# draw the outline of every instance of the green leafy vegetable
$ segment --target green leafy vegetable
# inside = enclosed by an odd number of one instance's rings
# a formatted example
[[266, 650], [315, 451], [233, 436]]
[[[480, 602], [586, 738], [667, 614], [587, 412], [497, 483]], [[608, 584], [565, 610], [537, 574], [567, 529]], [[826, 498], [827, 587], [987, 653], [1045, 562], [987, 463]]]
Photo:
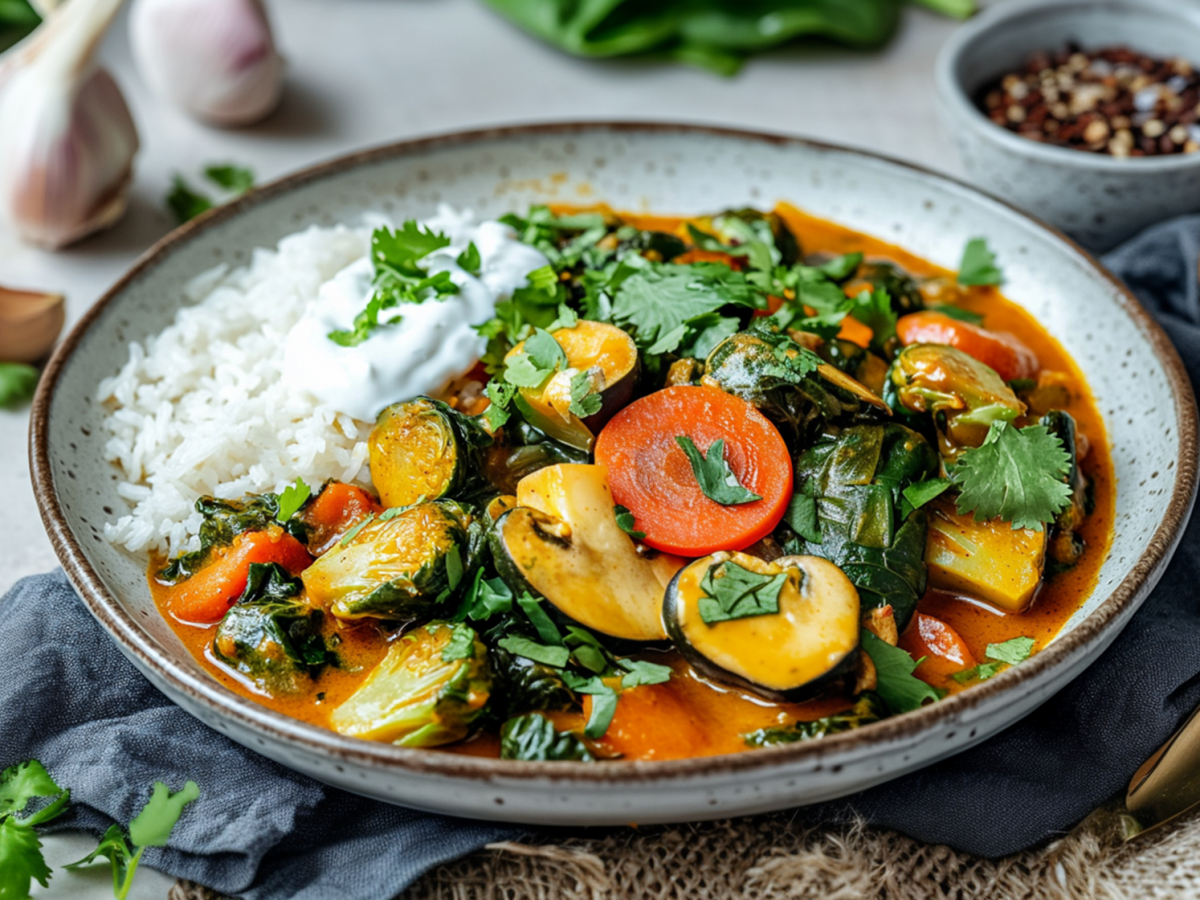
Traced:
[[596, 759], [582, 738], [573, 732], [558, 732], [548, 718], [536, 713], [531, 713], [507, 720], [501, 728], [501, 758], [509, 760], [536, 761], [561, 761], [566, 760], [592, 762]]
[[618, 527], [636, 540], [644, 539], [646, 535], [643, 531], [635, 530], [635, 518], [631, 511], [619, 504], [614, 506], [614, 513]]
[[607, 731], [615, 712], [618, 700], [618, 694], [614, 688], [606, 684], [600, 676], [583, 677], [568, 672], [563, 674], [569, 687], [578, 693], [591, 695], [592, 701], [589, 719], [584, 730], [584, 735], [594, 740], [602, 738]]
[[1070, 470], [1071, 459], [1058, 436], [1051, 434], [1045, 426], [1037, 425], [1019, 429], [1004, 421], [992, 422], [984, 443], [980, 447], [964, 450], [954, 468], [950, 478], [961, 491], [956, 504], [959, 515], [973, 511], [976, 522], [997, 518], [1011, 523], [1014, 529], [1026, 528], [1039, 531], [1070, 503], [1071, 489], [1066, 480]]
[[754, 572], [727, 560], [708, 569], [700, 584], [706, 596], [699, 599], [697, 606], [701, 619], [709, 625], [724, 621], [754, 616], [779, 613], [778, 600], [788, 576], [784, 573], [769, 575]]
[[563, 637], [561, 632], [550, 617], [542, 607], [540, 599], [533, 596], [527, 592], [523, 592], [521, 596], [517, 599], [517, 603], [534, 627], [542, 641], [549, 645], [563, 646]]
[[22, 363], [10, 363], [0, 362], [0, 408], [13, 408], [31, 399], [35, 392], [39, 377], [38, 371], [35, 367]]
[[996, 264], [996, 259], [984, 238], [974, 238], [967, 242], [959, 267], [958, 282], [963, 285], [1000, 285], [1003, 280], [1003, 274]]
[[488, 425], [493, 432], [505, 425], [512, 414], [508, 408], [518, 389], [517, 386], [498, 379], [492, 379], [487, 384], [485, 392], [491, 402], [483, 414]]
[[787, 727], [766, 728], [744, 735], [743, 739], [747, 745], [755, 747], [769, 746], [822, 738], [826, 736], [852, 730], [882, 719], [887, 714], [884, 705], [877, 695], [867, 692], [859, 697], [851, 708], [845, 711], [810, 721], [798, 721]]
[[870, 345], [872, 350], [883, 352], [887, 343], [896, 337], [897, 314], [893, 307], [891, 296], [886, 289], [876, 289], [872, 291], [864, 290], [854, 298], [849, 310], [850, 315], [872, 330]]
[[497, 644], [503, 649], [515, 654], [542, 664], [558, 668], [566, 666], [570, 658], [570, 651], [564, 646], [547, 646], [516, 635], [510, 635], [500, 639]]
[[546, 330], [552, 333], [557, 330], [562, 329], [569, 329], [575, 327], [579, 318], [576, 312], [564, 303], [558, 305], [558, 315], [554, 322], [549, 325]]
[[621, 677], [621, 689], [625, 690], [644, 685], [650, 685], [668, 682], [672, 674], [672, 670], [669, 666], [657, 664], [642, 660], [623, 659], [618, 661], [618, 666], [626, 670], [626, 674]]
[[298, 478], [294, 484], [289, 486], [279, 495], [278, 510], [276, 517], [277, 521], [285, 524], [300, 510], [311, 495], [311, 488], [302, 478]]
[[476, 635], [473, 629], [462, 625], [456, 625], [453, 630], [449, 641], [442, 650], [442, 661], [449, 662], [462, 659], [471, 659], [474, 655]]
[[813, 493], [814, 483], [809, 479], [791, 499], [783, 520], [804, 540], [819, 544], [821, 540], [821, 530], [816, 499]]
[[986, 680], [1009, 666], [1016, 665], [1029, 658], [1036, 643], [1034, 639], [1027, 637], [1017, 637], [998, 644], [988, 644], [985, 653], [985, 658], [992, 661], [979, 664], [971, 668], [951, 674], [952, 678], [961, 683]]
[[[196, 501], [194, 508], [203, 518], [199, 531], [200, 549], [176, 557], [158, 574], [163, 580], [174, 583], [190, 577], [206, 565], [214, 549], [230, 545], [236, 536], [248, 532], [265, 530], [280, 523], [278, 495], [269, 493], [258, 496], [250, 496], [240, 501], [205, 496]], [[283, 529], [302, 543], [307, 540], [307, 526], [292, 516], [283, 523]]]
[[952, 482], [948, 479], [937, 478], [911, 484], [902, 491], [903, 498], [915, 509], [919, 508], [939, 496], [950, 487]]
[[347, 546], [369, 523], [375, 519], [376, 514], [372, 512], [357, 523], [339, 540], [339, 545], [343, 547]]
[[984, 321], [984, 316], [962, 307], [952, 304], [941, 304], [927, 307], [931, 311], [939, 313], [953, 319], [977, 325], [982, 325]]
[[532, 389], [540, 389], [559, 368], [566, 368], [568, 364], [566, 355], [562, 348], [549, 332], [539, 328], [524, 342], [522, 349], [509, 360], [504, 373], [504, 380], [514, 386]]
[[213, 201], [208, 197], [192, 189], [181, 175], [175, 175], [173, 181], [172, 186], [165, 199], [165, 203], [170, 211], [175, 217], [177, 224], [182, 224], [213, 208]]
[[865, 629], [862, 634], [862, 647], [870, 657], [877, 671], [877, 692], [891, 713], [898, 714], [917, 709], [928, 700], [938, 701], [943, 694], [911, 674], [921, 661], [912, 659], [909, 653], [882, 640]]
[[466, 250], [461, 253], [456, 260], [457, 265], [465, 271], [473, 275], [478, 276], [481, 265], [481, 256], [474, 242], [470, 242]]
[[762, 500], [760, 495], [755, 494], [740, 484], [725, 458], [724, 451], [724, 439], [718, 439], [712, 443], [705, 454], [698, 449], [690, 437], [684, 435], [676, 436], [676, 441], [688, 457], [693, 472], [702, 491], [706, 497], [722, 505], [736, 505]]
[[722, 264], [699, 263], [690, 265], [644, 265], [623, 276], [620, 271], [613, 277], [619, 280], [612, 306], [612, 318], [618, 325], [631, 329], [639, 346], [654, 354], [670, 352], [678, 348], [687, 334], [689, 324], [728, 305], [757, 308], [758, 296], [743, 275]]
[[40, 17], [33, 7], [25, 0], [0, 0], [0, 53], [26, 37], [41, 21]]
[[[0, 898], [19, 900], [27, 898], [34, 880], [46, 888], [52, 873], [42, 854], [42, 846], [35, 827], [61, 815], [69, 802], [69, 792], [57, 785], [40, 762], [35, 760], [9, 766], [0, 773]], [[37, 812], [24, 817], [17, 816], [34, 798], [54, 798]]]
[[481, 568], [476, 571], [475, 579], [471, 587], [464, 596], [459, 612], [455, 617], [456, 621], [463, 621], [469, 618], [473, 621], [483, 621], [511, 611], [514, 600], [513, 592], [501, 578], [484, 578], [484, 570]]
[[591, 377], [587, 371], [581, 371], [572, 376], [569, 387], [571, 400], [568, 408], [571, 413], [582, 419], [599, 412], [603, 404], [602, 397], [596, 393], [592, 393], [593, 386]]
[[244, 193], [254, 185], [255, 177], [253, 170], [233, 164], [214, 164], [206, 167], [204, 171], [205, 177], [214, 184], [238, 195]]

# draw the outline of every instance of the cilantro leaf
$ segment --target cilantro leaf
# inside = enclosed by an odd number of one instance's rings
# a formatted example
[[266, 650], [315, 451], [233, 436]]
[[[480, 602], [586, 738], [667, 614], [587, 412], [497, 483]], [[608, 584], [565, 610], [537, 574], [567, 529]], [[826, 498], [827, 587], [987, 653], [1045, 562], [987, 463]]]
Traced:
[[42, 854], [42, 845], [35, 830], [28, 823], [11, 816], [0, 819], [0, 897], [18, 900], [29, 897], [34, 879], [43, 887], [48, 887], [51, 871]]
[[618, 698], [616, 690], [603, 682], [599, 676], [583, 677], [567, 671], [564, 675], [564, 681], [570, 688], [578, 693], [588, 694], [592, 696], [591, 712], [583, 734], [587, 737], [594, 739], [602, 738], [607, 731], [615, 712]]
[[374, 230], [371, 239], [371, 258], [378, 268], [381, 264], [413, 275], [421, 271], [414, 266], [416, 262], [436, 250], [449, 246], [451, 240], [446, 235], [427, 228], [414, 219], [405, 221], [399, 229], [392, 229], [385, 226]]
[[571, 649], [573, 660], [582, 667], [596, 674], [601, 675], [610, 672], [612, 656], [595, 636], [583, 629], [575, 626], [571, 626], [567, 628], [568, 634], [564, 639], [565, 644]]
[[13, 765], [0, 772], [0, 816], [23, 811], [29, 800], [34, 798], [58, 796], [64, 793], [63, 789], [57, 785], [42, 764], [36, 759]]
[[984, 238], [974, 238], [967, 242], [959, 267], [958, 280], [960, 284], [969, 286], [982, 285], [1000, 285], [1003, 281], [1003, 274], [996, 264], [995, 257]]
[[633, 329], [636, 342], [643, 348], [655, 347], [655, 352], [662, 353], [676, 349], [686, 333], [685, 325], [701, 316], [731, 305], [755, 308], [758, 302], [756, 293], [741, 274], [721, 264], [699, 263], [690, 265], [645, 265], [623, 275], [619, 269], [614, 278], [620, 280], [612, 304], [612, 317], [615, 324]]
[[621, 677], [621, 689], [625, 690], [644, 685], [650, 685], [668, 682], [673, 671], [669, 666], [657, 664], [642, 660], [622, 659], [617, 662], [619, 667], [625, 669], [626, 673]]
[[502, 638], [497, 642], [498, 646], [514, 654], [536, 662], [556, 668], [561, 668], [567, 665], [570, 658], [570, 651], [564, 646], [546, 646], [519, 636], [510, 635]]
[[903, 498], [915, 509], [919, 508], [939, 496], [950, 487], [952, 482], [948, 479], [936, 478], [911, 484], [902, 491]]
[[33, 366], [22, 363], [10, 363], [0, 362], [0, 408], [13, 408], [25, 402], [33, 397], [39, 378], [38, 370]]
[[852, 252], [831, 259], [817, 267], [819, 271], [831, 280], [840, 282], [847, 278], [857, 270], [864, 258], [862, 252]]
[[550, 645], [563, 646], [563, 637], [561, 631], [542, 607], [540, 598], [536, 598], [527, 592], [523, 592], [521, 596], [517, 599], [517, 603], [524, 612], [534, 627], [542, 641]]
[[957, 672], [951, 673], [950, 677], [961, 684], [970, 681], [983, 681], [995, 676], [1005, 666], [1001, 663], [997, 662], [988, 663], [984, 662], [968, 669]]
[[141, 851], [134, 853], [127, 841], [123, 830], [118, 824], [112, 824], [101, 838], [96, 848], [84, 858], [72, 863], [67, 864], [65, 868], [72, 870], [91, 864], [101, 858], [108, 859], [112, 873], [115, 897], [124, 897], [127, 893], [141, 857]]
[[165, 846], [174, 827], [181, 815], [184, 807], [199, 797], [200, 792], [196, 782], [188, 780], [181, 790], [173, 793], [164, 782], [154, 782], [151, 798], [129, 825], [129, 833], [132, 843], [139, 847], [158, 847]]
[[546, 330], [552, 333], [557, 330], [574, 328], [579, 319], [578, 314], [564, 303], [558, 305], [557, 317], [554, 322], [549, 325]]
[[211, 198], [192, 189], [184, 178], [180, 175], [174, 175], [172, 186], [165, 198], [165, 205], [174, 216], [177, 224], [181, 225], [192, 219], [213, 208], [214, 204]]
[[624, 506], [618, 504], [614, 506], [614, 512], [617, 524], [620, 529], [636, 540], [645, 539], [646, 533], [635, 529], [635, 518], [632, 512]]
[[882, 640], [872, 633], [864, 630], [862, 634], [862, 647], [871, 659], [876, 669], [878, 682], [876, 690], [892, 714], [898, 714], [917, 709], [927, 700], [940, 700], [942, 693], [911, 674], [920, 662], [913, 659], [909, 653]]
[[503, 426], [509, 419], [511, 414], [508, 407], [517, 391], [516, 386], [498, 379], [491, 379], [485, 389], [485, 393], [491, 402], [483, 414], [490, 429], [494, 432]]
[[699, 599], [697, 607], [702, 621], [709, 625], [721, 622], [753, 616], [774, 614], [779, 612], [778, 599], [787, 580], [787, 574], [767, 575], [754, 572], [735, 563], [727, 561], [709, 569], [702, 580], [701, 586], [706, 596]]
[[504, 380], [514, 386], [535, 389], [540, 389], [559, 368], [566, 368], [568, 364], [566, 355], [562, 348], [549, 332], [539, 328], [524, 343], [521, 350], [509, 360], [504, 373]]
[[848, 314], [872, 330], [870, 346], [873, 350], [882, 351], [886, 343], [896, 336], [897, 315], [892, 306], [890, 295], [886, 289], [879, 288], [872, 290], [864, 290], [854, 298]]
[[254, 173], [251, 169], [231, 164], [215, 164], [207, 166], [204, 170], [204, 174], [207, 179], [218, 186], [237, 195], [244, 193], [254, 185], [255, 179]]
[[1044, 523], [1052, 521], [1070, 501], [1071, 489], [1066, 482], [1071, 460], [1059, 437], [1040, 425], [1019, 429], [1006, 422], [993, 422], [982, 446], [963, 451], [951, 475], [951, 480], [961, 491], [956, 507], [959, 514], [973, 512], [976, 522], [996, 518], [1011, 522], [1013, 529], [1027, 528], [1040, 532]]
[[284, 525], [300, 510], [311, 495], [311, 488], [302, 478], [298, 478], [294, 484], [287, 487], [279, 496], [276, 520]]
[[552, 266], [547, 265], [527, 273], [526, 278], [529, 284], [513, 292], [513, 301], [519, 305], [539, 307], [558, 307], [560, 303], [560, 284], [558, 274]]
[[998, 644], [988, 644], [984, 655], [989, 659], [1012, 665], [1016, 665], [1028, 659], [1036, 643], [1032, 637], [1020, 636]]
[[928, 310], [939, 313], [953, 319], [977, 325], [982, 325], [984, 321], [984, 316], [962, 307], [952, 304], [947, 303], [927, 306]]
[[474, 655], [475, 631], [469, 627], [458, 623], [453, 628], [451, 638], [442, 651], [441, 658], [444, 662], [449, 662], [464, 659], [471, 659]]
[[580, 371], [570, 378], [570, 392], [571, 402], [569, 406], [569, 412], [581, 419], [598, 413], [604, 403], [599, 393], [592, 393], [592, 379], [588, 372]]
[[467, 248], [457, 257], [456, 261], [457, 265], [465, 271], [478, 277], [481, 266], [481, 256], [474, 242], [470, 242]]
[[699, 486], [706, 497], [722, 505], [737, 505], [762, 500], [761, 496], [754, 493], [742, 486], [726, 461], [724, 453], [725, 444], [723, 439], [716, 440], [709, 447], [706, 455], [699, 450], [690, 437], [683, 435], [676, 437], [676, 441], [687, 456]]

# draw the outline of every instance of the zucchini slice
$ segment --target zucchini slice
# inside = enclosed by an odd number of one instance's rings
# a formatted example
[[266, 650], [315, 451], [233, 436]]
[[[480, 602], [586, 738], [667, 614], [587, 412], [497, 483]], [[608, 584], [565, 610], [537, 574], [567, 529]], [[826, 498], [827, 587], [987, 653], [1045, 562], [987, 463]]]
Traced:
[[340, 619], [377, 618], [408, 621], [436, 614], [465, 581], [475, 556], [470, 531], [479, 527], [471, 524], [465, 512], [453, 502], [428, 502], [415, 505], [390, 518], [369, 520], [305, 570], [301, 576], [310, 599]]
[[527, 591], [546, 600], [566, 619], [611, 637], [643, 642], [666, 640], [660, 614], [664, 589], [684, 561], [665, 553], [643, 558], [631, 537], [617, 526], [603, 466], [567, 464], [544, 468], [522, 480], [517, 489], [518, 506], [502, 515], [495, 524], [491, 538], [497, 570], [515, 592]]
[[[581, 450], [590, 451], [597, 433], [617, 411], [627, 404], [632, 396], [638, 368], [638, 353], [634, 341], [625, 331], [612, 325], [580, 319], [573, 327], [558, 329], [552, 335], [567, 357], [568, 367], [558, 372], [540, 389], [521, 389], [514, 401], [527, 421], [553, 439]], [[602, 401], [597, 413], [581, 418], [572, 412], [571, 381], [581, 373], [587, 373], [591, 383], [591, 393], [600, 395]], [[506, 357], [506, 361], [523, 350], [524, 342], [516, 345]]]
[[[809, 556], [790, 556], [769, 562], [741, 553], [720, 552], [691, 562], [675, 576], [667, 592], [662, 614], [667, 630], [680, 653], [702, 675], [774, 700], [795, 701], [809, 699], [843, 676], [853, 676], [859, 655], [861, 613], [858, 592], [839, 567], [826, 560]], [[743, 607], [741, 617], [720, 619], [711, 612], [714, 604], [723, 608], [731, 595], [723, 592], [710, 599], [708, 587], [732, 576], [738, 579], [736, 590], [748, 590], [750, 585], [761, 585], [755, 600], [773, 599], [778, 611], [748, 614]], [[771, 580], [783, 575], [782, 582]]]
[[374, 486], [386, 508], [408, 506], [422, 499], [433, 500], [468, 491], [481, 478], [482, 460], [479, 450], [491, 444], [491, 438], [472, 420], [442, 402], [424, 396], [414, 400], [389, 406], [381, 412], [369, 437], [370, 469]]

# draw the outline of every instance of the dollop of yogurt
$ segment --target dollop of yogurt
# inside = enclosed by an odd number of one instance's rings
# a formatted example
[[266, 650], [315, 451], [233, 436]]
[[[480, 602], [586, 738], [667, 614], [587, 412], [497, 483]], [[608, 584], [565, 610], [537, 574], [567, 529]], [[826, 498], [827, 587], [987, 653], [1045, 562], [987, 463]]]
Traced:
[[[479, 361], [487, 344], [474, 328], [493, 317], [496, 303], [528, 284], [527, 274], [549, 263], [543, 253], [519, 241], [513, 229], [497, 221], [476, 222], [473, 214], [444, 207], [422, 224], [449, 237], [451, 244], [430, 254], [420, 263], [431, 273], [447, 270], [460, 293], [438, 300], [404, 304], [383, 312], [381, 324], [399, 313], [399, 321], [378, 326], [366, 341], [346, 348], [329, 339], [329, 332], [349, 329], [372, 295], [373, 266], [369, 255], [359, 259], [325, 282], [286, 338], [283, 379], [293, 389], [307, 391], [334, 408], [359, 420], [372, 421], [385, 406], [423, 395], [438, 397], [453, 380], [465, 374]], [[462, 269], [455, 260], [473, 241], [481, 259], [478, 277]]]

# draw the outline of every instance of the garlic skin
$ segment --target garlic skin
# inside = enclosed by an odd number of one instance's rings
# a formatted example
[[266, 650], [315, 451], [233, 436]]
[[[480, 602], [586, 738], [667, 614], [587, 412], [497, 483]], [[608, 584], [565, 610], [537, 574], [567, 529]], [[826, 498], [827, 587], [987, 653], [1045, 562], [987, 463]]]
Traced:
[[116, 222], [125, 211], [133, 161], [139, 146], [137, 130], [123, 96], [110, 75], [93, 63], [94, 52], [123, 0], [71, 0], [24, 42], [4, 56], [0, 77], [0, 210], [24, 240], [55, 250]]
[[63, 295], [10, 289], [0, 286], [0, 360], [8, 362], [34, 363], [46, 357], [54, 345], [65, 323], [65, 304]]
[[260, 120], [276, 109], [282, 93], [284, 64], [275, 46], [270, 24], [261, 0], [133, 0], [129, 19], [133, 55], [140, 74], [151, 89], [200, 119], [221, 126], [248, 125]]

